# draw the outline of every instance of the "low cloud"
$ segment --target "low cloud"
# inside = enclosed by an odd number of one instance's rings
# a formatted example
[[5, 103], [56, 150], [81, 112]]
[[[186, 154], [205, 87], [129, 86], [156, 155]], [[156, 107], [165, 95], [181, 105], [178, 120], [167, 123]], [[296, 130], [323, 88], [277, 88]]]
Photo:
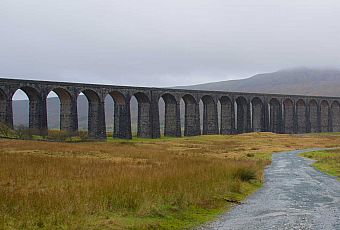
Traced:
[[99, 1], [89, 0], [56, 1], [48, 0], [25, 1], [21, 0], [2, 0], [0, 4], [0, 77], [69, 81], [126, 85], [155, 86], [168, 86], [183, 85], [247, 77], [259, 72], [267, 72], [295, 66], [332, 67], [339, 67], [340, 53], [340, 2], [331, 0], [319, 1], [313, 0], [307, 1], [237, 0], [224, 1], [186, 0], [159, 1], [155, 0], [127, 0], [121, 1], [103, 0]]

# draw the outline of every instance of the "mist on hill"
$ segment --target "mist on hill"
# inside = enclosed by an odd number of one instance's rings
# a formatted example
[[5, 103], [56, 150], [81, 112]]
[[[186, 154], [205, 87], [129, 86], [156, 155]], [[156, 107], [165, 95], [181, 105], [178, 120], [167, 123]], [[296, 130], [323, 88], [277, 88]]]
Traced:
[[286, 69], [275, 72], [258, 74], [246, 79], [224, 81], [188, 86], [180, 86], [176, 88], [204, 90], [212, 90], [225, 91], [242, 92], [265, 93], [283, 94], [304, 95], [327, 96], [340, 96], [340, 70], [334, 69], [321, 69], [305, 68], [299, 67], [301, 68]]

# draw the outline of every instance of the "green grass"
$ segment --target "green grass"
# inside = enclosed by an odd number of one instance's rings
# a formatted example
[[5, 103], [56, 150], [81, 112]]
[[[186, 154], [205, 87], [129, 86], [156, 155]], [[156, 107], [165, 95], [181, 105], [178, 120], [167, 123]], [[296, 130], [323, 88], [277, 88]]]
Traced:
[[84, 225], [88, 227], [99, 228], [110, 225], [115, 225], [117, 229], [123, 228], [132, 229], [190, 229], [194, 227], [212, 220], [217, 216], [224, 212], [229, 205], [223, 207], [208, 209], [204, 209], [197, 207], [191, 207], [185, 210], [180, 210], [178, 211], [176, 207], [167, 207], [168, 210], [158, 216], [156, 215], [148, 217], [137, 217], [134, 215], [129, 215], [129, 214], [122, 216], [109, 213], [103, 218], [98, 217], [96, 216], [88, 221], [89, 222]]
[[331, 150], [327, 150], [311, 152], [301, 154], [301, 156], [316, 160], [316, 162], [312, 164], [317, 169], [330, 175], [335, 176], [340, 180], [340, 149], [333, 149]]
[[225, 212], [261, 187], [262, 184], [259, 182], [243, 183], [240, 192], [227, 194], [222, 197], [217, 197], [217, 198], [213, 206], [203, 208], [200, 206], [191, 206], [184, 208], [184, 209], [175, 205], [166, 205], [155, 207], [153, 209], [147, 216], [141, 215], [137, 215], [133, 212], [117, 213], [107, 212], [91, 216], [84, 221], [74, 220], [73, 222], [75, 229], [80, 227], [95, 229], [109, 229], [109, 226], [116, 226], [112, 229], [182, 229], [191, 229], [195, 227], [206, 223], [212, 221], [217, 217]]
[[113, 138], [112, 136], [108, 136], [106, 140], [108, 142], [118, 143], [123, 142], [137, 142], [135, 143], [142, 142], [160, 142], [170, 140], [176, 139], [176, 137], [169, 137], [161, 136], [161, 137], [156, 139], [146, 138], [135, 137], [135, 136], [131, 139], [125, 139]]
[[320, 133], [310, 133], [307, 135], [314, 136], [340, 136], [340, 132], [324, 132]]

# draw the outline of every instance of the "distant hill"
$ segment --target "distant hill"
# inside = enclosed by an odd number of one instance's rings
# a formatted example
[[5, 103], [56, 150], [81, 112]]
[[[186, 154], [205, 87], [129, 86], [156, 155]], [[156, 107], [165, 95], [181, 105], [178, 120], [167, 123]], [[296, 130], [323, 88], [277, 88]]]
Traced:
[[293, 69], [288, 69], [270, 73], [258, 74], [249, 78], [244, 79], [215, 82], [189, 86], [181, 86], [176, 88], [211, 90], [225, 91], [265, 93], [292, 94], [326, 96], [340, 96], [340, 70], [332, 69], [322, 69], [300, 68]]
[[[308, 95], [331, 96], [340, 96], [340, 70], [330, 69], [295, 68], [291, 69], [283, 70], [271, 73], [258, 74], [249, 78], [238, 80], [223, 81], [197, 85], [175, 87], [177, 88], [211, 90], [227, 91], [246, 92], [273, 93]], [[28, 100], [13, 101], [14, 118], [15, 124], [28, 124]], [[48, 120], [49, 128], [54, 129], [59, 127], [59, 98], [48, 98]], [[87, 129], [87, 99], [82, 94], [78, 100], [79, 129]], [[112, 130], [113, 114], [113, 101], [107, 98], [106, 103], [106, 110], [107, 126], [108, 130]], [[133, 129], [135, 129], [137, 118], [137, 101], [131, 100], [131, 110]], [[164, 104], [160, 103], [160, 118], [161, 126], [164, 122]]]

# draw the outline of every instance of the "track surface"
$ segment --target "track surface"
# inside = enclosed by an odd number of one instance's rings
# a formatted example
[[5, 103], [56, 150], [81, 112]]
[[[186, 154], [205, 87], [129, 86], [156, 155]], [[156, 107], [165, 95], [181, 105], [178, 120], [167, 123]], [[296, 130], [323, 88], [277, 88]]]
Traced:
[[239, 205], [223, 216], [217, 221], [201, 228], [203, 229], [288, 229], [311, 229], [315, 230], [324, 229], [335, 229], [340, 230], [340, 183], [334, 178], [318, 171], [309, 165], [314, 161], [297, 156], [299, 154], [303, 152], [307, 152], [312, 150], [297, 150], [299, 151], [284, 152], [273, 154], [272, 165], [266, 169], [265, 177], [266, 181], [263, 188], [255, 194], [247, 199], [244, 204]]

